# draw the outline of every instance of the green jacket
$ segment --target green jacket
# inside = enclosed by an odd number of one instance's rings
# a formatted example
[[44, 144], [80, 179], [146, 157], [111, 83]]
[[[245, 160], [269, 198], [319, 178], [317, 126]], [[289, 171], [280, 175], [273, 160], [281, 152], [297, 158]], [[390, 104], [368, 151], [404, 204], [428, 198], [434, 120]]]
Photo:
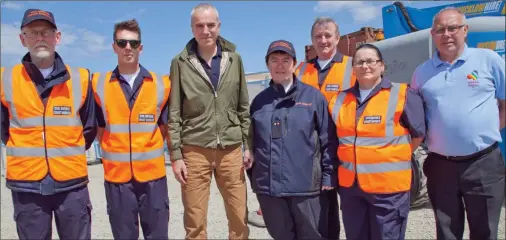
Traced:
[[220, 75], [217, 90], [215, 91], [207, 74], [192, 49], [192, 45], [197, 43], [195, 39], [190, 40], [182, 52], [172, 59], [170, 71], [171, 87], [169, 110], [169, 125], [171, 161], [182, 159], [182, 146], [189, 145], [211, 148], [226, 147], [243, 143], [245, 149], [249, 149], [248, 129], [250, 124], [249, 107], [249, 99], [242, 60], [239, 54], [235, 52], [235, 45], [219, 36], [218, 40], [222, 48], [222, 59], [220, 65]]

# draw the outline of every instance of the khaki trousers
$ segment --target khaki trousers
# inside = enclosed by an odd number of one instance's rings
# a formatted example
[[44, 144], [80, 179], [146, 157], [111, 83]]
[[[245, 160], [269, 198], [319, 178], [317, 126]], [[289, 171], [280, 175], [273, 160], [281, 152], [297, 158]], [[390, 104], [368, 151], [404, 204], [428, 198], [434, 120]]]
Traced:
[[242, 156], [241, 145], [227, 149], [211, 149], [194, 146], [183, 146], [183, 156], [188, 173], [186, 181], [187, 184], [182, 187], [182, 197], [184, 208], [184, 225], [186, 233], [186, 239], [207, 239], [207, 217], [211, 178], [214, 172], [217, 185], [224, 201], [229, 230], [229, 239], [248, 239], [249, 235], [249, 229], [247, 223], [247, 196], [245, 178], [245, 173], [242, 164]]

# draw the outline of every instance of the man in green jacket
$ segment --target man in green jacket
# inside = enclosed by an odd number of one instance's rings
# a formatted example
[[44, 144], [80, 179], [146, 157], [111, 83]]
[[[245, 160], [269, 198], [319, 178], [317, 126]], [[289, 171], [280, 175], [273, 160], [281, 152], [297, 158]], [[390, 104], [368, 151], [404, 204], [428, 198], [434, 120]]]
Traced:
[[[239, 54], [235, 52], [235, 45], [219, 36], [220, 22], [218, 12], [214, 6], [207, 4], [199, 4], [191, 11], [191, 26], [194, 38], [190, 40], [182, 52], [172, 60], [170, 74], [172, 84], [169, 108], [169, 127], [172, 168], [176, 178], [182, 184], [182, 197], [184, 208], [184, 224], [186, 232], [186, 239], [207, 239], [207, 218], [210, 183], [213, 172], [219, 189], [224, 200], [229, 229], [229, 239], [248, 239], [249, 229], [247, 225], [247, 200], [244, 168], [250, 168], [253, 162], [249, 149], [250, 143], [248, 132], [250, 123], [249, 108], [249, 100], [242, 60]], [[244, 157], [241, 147], [244, 146]]]

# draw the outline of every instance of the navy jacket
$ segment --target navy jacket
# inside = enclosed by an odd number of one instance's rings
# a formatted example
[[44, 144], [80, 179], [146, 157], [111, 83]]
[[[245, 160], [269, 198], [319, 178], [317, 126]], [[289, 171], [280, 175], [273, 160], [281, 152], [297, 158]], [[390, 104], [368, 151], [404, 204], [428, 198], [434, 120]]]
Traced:
[[328, 110], [328, 104], [322, 94], [316, 89], [299, 81], [294, 75], [294, 83], [286, 94], [282, 86], [275, 84], [271, 81], [270, 86], [258, 94], [254, 99], [250, 107], [252, 133], [253, 139], [253, 152], [255, 161], [253, 166], [248, 172], [254, 193], [280, 197], [285, 196], [306, 196], [320, 194], [322, 185], [336, 187], [337, 177], [337, 142], [335, 126]]

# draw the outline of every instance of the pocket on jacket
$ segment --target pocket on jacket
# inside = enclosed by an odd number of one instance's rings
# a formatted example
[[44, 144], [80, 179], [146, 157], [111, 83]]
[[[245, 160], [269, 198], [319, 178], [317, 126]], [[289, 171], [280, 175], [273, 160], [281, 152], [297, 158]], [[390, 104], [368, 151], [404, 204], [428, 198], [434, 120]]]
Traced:
[[294, 107], [289, 110], [291, 111], [290, 112], [288, 118], [288, 126], [289, 131], [294, 132], [301, 133], [304, 135], [299, 137], [304, 137], [309, 138], [311, 134], [314, 129], [313, 116], [313, 110], [306, 107]]
[[228, 110], [228, 118], [231, 123], [235, 126], [236, 126], [240, 125], [240, 121], [237, 115], [237, 112], [236, 111]]

